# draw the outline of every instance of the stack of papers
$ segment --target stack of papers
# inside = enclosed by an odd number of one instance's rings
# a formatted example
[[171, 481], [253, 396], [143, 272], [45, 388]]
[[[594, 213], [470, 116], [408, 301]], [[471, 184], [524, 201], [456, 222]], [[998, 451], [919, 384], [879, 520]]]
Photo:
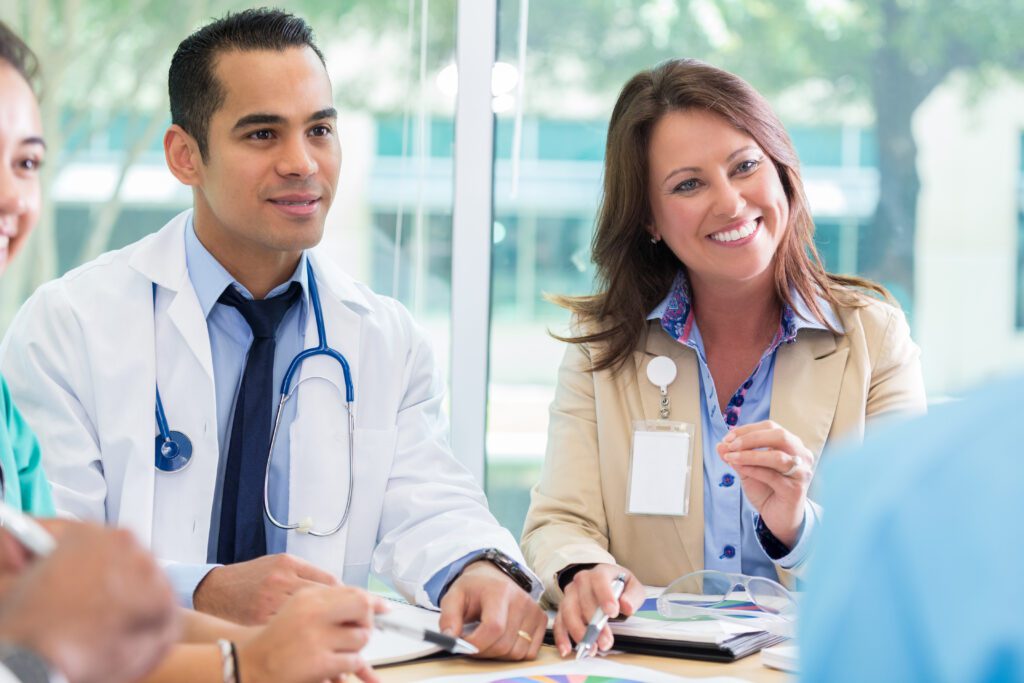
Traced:
[[668, 619], [657, 612], [656, 597], [649, 597], [634, 616], [620, 622], [609, 622], [615, 638], [615, 648], [637, 653], [721, 661], [733, 661], [785, 640], [781, 637], [757, 629], [757, 618], [752, 618], [750, 625], [698, 616], [687, 619]]

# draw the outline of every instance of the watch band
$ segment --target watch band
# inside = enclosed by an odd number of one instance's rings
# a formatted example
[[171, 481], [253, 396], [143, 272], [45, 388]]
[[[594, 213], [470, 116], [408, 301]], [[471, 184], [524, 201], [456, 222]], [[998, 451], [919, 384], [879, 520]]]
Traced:
[[480, 560], [485, 560], [491, 563], [510, 578], [514, 582], [530, 595], [533, 591], [533, 579], [516, 561], [500, 550], [492, 547], [482, 551], [469, 559], [465, 566]]
[[217, 644], [221, 654], [222, 666], [222, 679], [223, 683], [238, 683], [239, 679], [237, 668], [237, 656], [234, 643], [225, 639], [218, 639]]
[[0, 646], [0, 663], [22, 683], [67, 683], [67, 679], [41, 656], [32, 650], [10, 643], [2, 642]]

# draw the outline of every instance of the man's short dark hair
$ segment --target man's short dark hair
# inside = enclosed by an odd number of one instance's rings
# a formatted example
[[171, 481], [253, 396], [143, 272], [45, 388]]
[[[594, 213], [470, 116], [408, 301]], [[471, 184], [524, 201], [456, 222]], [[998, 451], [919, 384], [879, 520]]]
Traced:
[[8, 64], [16, 71], [34, 88], [36, 79], [38, 75], [38, 59], [26, 43], [5, 24], [0, 20], [0, 61]]
[[294, 47], [310, 47], [324, 64], [324, 56], [314, 42], [312, 29], [304, 20], [289, 13], [277, 9], [259, 8], [232, 13], [201, 28], [180, 43], [172, 59], [169, 71], [169, 95], [172, 123], [177, 124], [196, 140], [204, 163], [208, 158], [208, 136], [210, 120], [226, 97], [225, 86], [216, 79], [214, 70], [217, 57], [222, 53], [233, 50], [244, 51], [283, 50]]

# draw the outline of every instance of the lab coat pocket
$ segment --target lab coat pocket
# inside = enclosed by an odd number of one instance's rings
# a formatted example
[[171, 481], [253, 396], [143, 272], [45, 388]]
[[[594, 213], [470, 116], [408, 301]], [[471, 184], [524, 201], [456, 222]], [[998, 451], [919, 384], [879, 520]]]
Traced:
[[349, 524], [349, 545], [347, 555], [347, 564], [369, 563], [378, 539], [382, 510], [396, 445], [397, 429], [393, 427], [388, 429], [357, 428], [354, 434], [354, 497]]

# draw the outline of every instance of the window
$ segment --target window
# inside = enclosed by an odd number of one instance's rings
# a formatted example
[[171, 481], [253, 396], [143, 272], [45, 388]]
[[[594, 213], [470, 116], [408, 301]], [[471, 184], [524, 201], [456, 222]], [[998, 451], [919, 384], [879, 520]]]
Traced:
[[[529, 3], [524, 55], [519, 50], [524, 1], [500, 2], [497, 59], [513, 66], [525, 60], [523, 99], [498, 115], [494, 200], [496, 208], [487, 454], [488, 496], [501, 522], [518, 533], [544, 456], [548, 414], [563, 348], [546, 333], [565, 331], [566, 313], [544, 300], [544, 293], [588, 293], [594, 281], [589, 246], [600, 188], [606, 123], [619, 90], [631, 75], [668, 57], [696, 57], [740, 74], [767, 97], [786, 125], [801, 157], [803, 176], [817, 227], [816, 242], [829, 271], [866, 276], [886, 285], [906, 311], [923, 356], [926, 384], [933, 397], [955, 393], [1012, 364], [1024, 364], [1024, 342], [1005, 321], [1012, 315], [1024, 329], [1024, 160], [1020, 131], [1024, 86], [1012, 77], [1012, 52], [1000, 28], [1021, 15], [1012, 3], [1000, 3], [1001, 10], [931, 9], [928, 3], [896, 8], [902, 20], [919, 25], [920, 51], [881, 18], [879, 6], [868, 3], [811, 3], [779, 13], [751, 3], [666, 2], [576, 3], [563, 0]], [[957, 72], [950, 67], [960, 37], [975, 46], [970, 65]], [[975, 35], [948, 38], [938, 26], [939, 17], [978, 29]], [[516, 124], [516, 105], [522, 108], [520, 159], [504, 146]], [[988, 73], [991, 88], [972, 88], [969, 73]], [[965, 339], [975, 340], [992, 354], [965, 347]], [[1015, 288], [997, 274], [1017, 271]], [[1013, 191], [1005, 179], [1013, 173]]]

